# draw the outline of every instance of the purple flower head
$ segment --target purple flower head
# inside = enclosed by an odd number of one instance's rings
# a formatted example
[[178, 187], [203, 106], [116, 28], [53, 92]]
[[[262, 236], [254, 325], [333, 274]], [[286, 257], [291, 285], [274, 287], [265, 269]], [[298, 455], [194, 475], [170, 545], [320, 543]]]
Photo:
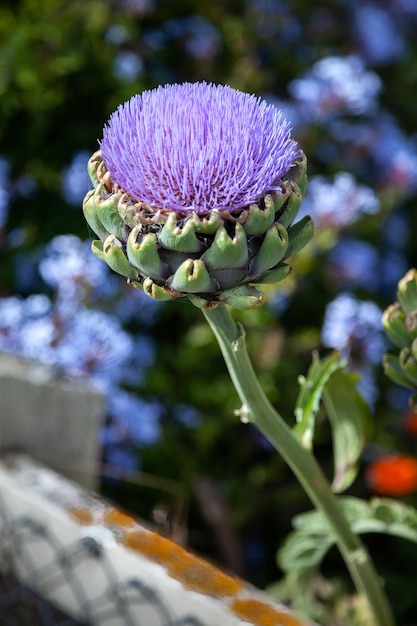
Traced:
[[104, 129], [101, 151], [104, 162], [115, 182], [135, 199], [150, 205], [154, 210], [165, 209], [180, 212], [194, 211], [204, 215], [214, 209], [234, 211], [259, 200], [267, 193], [280, 188], [280, 181], [302, 154], [291, 136], [291, 127], [279, 110], [260, 99], [225, 86], [202, 82], [167, 85], [135, 96], [115, 111]]

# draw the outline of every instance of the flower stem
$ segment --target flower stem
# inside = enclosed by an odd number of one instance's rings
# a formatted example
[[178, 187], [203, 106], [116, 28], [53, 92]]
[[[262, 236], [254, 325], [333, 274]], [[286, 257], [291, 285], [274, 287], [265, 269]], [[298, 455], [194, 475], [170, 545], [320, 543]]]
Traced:
[[377, 626], [394, 626], [394, 619], [381, 585], [381, 581], [362, 541], [352, 530], [327, 480], [314, 456], [302, 446], [288, 425], [272, 406], [262, 390], [247, 353], [243, 328], [235, 324], [226, 305], [221, 304], [215, 308], [202, 310], [217, 339], [233, 383], [242, 403], [241, 415], [260, 429], [291, 468], [316, 508], [321, 511], [334, 531], [338, 546], [358, 591], [366, 596]]

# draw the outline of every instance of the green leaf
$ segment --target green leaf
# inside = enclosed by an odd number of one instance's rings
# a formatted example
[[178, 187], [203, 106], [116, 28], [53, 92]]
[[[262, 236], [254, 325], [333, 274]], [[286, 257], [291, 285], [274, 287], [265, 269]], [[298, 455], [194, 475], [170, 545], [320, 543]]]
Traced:
[[301, 388], [297, 400], [295, 410], [295, 415], [297, 423], [294, 429], [295, 436], [298, 436], [303, 446], [310, 450], [314, 434], [315, 424], [315, 418], [318, 411], [323, 390], [329, 379], [336, 370], [342, 367], [339, 353], [335, 352], [321, 361], [319, 359], [317, 353], [313, 353], [313, 360], [306, 377], [300, 375], [299, 380]]
[[[278, 564], [285, 572], [300, 575], [312, 575], [319, 566], [323, 558], [332, 545], [336, 543], [336, 538], [332, 528], [327, 520], [320, 511], [311, 511], [294, 517], [293, 523], [295, 530], [291, 533], [278, 553]], [[352, 497], [339, 497], [338, 501], [351, 526], [353, 532], [357, 534], [370, 533], [381, 533], [405, 539], [417, 543], [417, 510], [407, 504], [388, 498], [374, 498], [368, 502]]]
[[340, 370], [333, 373], [325, 385], [323, 397], [325, 408], [331, 424], [332, 430], [334, 457], [334, 475], [332, 487], [335, 492], [342, 492], [352, 484], [357, 474], [357, 464], [365, 443], [365, 426], [370, 423], [370, 413], [367, 405], [357, 390], [354, 376], [350, 372]]

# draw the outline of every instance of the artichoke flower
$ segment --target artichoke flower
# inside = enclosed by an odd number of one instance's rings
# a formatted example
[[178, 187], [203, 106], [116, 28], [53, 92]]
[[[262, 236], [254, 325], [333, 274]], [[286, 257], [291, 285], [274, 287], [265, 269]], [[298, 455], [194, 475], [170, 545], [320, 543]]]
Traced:
[[224, 86], [203, 82], [171, 85], [143, 92], [122, 105], [113, 113], [104, 129], [100, 149], [91, 156], [88, 167], [94, 189], [88, 192], [83, 204], [84, 215], [89, 225], [99, 238], [92, 245], [93, 252], [116, 272], [126, 277], [129, 283], [154, 298], [163, 300], [187, 297], [197, 306], [208, 308], [223, 302], [239, 309], [253, 308], [262, 303], [264, 296], [256, 285], [281, 281], [291, 270], [286, 261], [309, 241], [313, 233], [312, 219], [306, 216], [293, 226], [307, 184], [306, 159], [291, 136], [291, 128], [278, 109], [255, 97]]
[[[404, 387], [417, 392], [417, 269], [410, 269], [398, 283], [397, 301], [386, 309], [382, 318], [384, 329], [391, 340], [399, 350], [398, 354], [392, 354], [388, 353], [384, 355], [383, 364], [386, 375], [397, 384]], [[416, 403], [417, 399], [415, 395], [412, 399], [412, 404]]]

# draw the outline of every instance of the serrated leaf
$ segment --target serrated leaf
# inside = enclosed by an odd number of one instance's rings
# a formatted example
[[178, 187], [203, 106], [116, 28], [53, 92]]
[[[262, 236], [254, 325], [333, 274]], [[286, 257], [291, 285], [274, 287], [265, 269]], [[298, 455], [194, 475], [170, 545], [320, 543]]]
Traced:
[[351, 373], [341, 370], [334, 372], [326, 384], [323, 393], [324, 405], [331, 424], [333, 441], [334, 463], [334, 476], [332, 486], [333, 490], [338, 493], [342, 492], [352, 484], [357, 474], [357, 464], [365, 444], [365, 427], [370, 421], [370, 410], [356, 388], [356, 383]]
[[310, 449], [312, 445], [315, 427], [315, 420], [319, 407], [324, 387], [334, 372], [343, 366], [341, 362], [339, 353], [335, 352], [321, 361], [319, 359], [317, 354], [313, 352], [313, 360], [306, 377], [303, 376], [298, 379], [301, 387], [297, 400], [295, 410], [295, 415], [297, 423], [294, 429], [294, 434], [298, 437], [305, 448]]
[[329, 533], [311, 534], [304, 529], [298, 530], [290, 534], [278, 554], [278, 565], [286, 572], [293, 572], [299, 575], [309, 572], [318, 568], [325, 555], [334, 542], [333, 536]]
[[[381, 533], [405, 539], [417, 543], [417, 509], [393, 499], [383, 498], [375, 498], [368, 502], [352, 497], [339, 497], [338, 501], [351, 526], [353, 532], [357, 534], [370, 533]], [[336, 541], [334, 532], [328, 521], [320, 511], [312, 511], [296, 516], [293, 521], [295, 530], [291, 533], [278, 553], [278, 563], [285, 572], [301, 575], [312, 574], [319, 566], [326, 553]]]

